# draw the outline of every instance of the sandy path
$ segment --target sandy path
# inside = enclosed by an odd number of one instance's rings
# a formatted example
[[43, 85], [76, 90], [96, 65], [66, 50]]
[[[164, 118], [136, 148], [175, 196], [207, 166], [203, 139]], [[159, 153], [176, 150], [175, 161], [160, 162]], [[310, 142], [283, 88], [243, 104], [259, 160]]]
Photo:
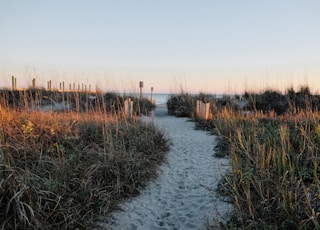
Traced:
[[154, 121], [157, 126], [165, 131], [172, 140], [173, 145], [168, 155], [167, 163], [163, 164], [159, 170], [159, 178], [151, 183], [139, 196], [128, 201], [121, 206], [124, 211], [120, 212], [116, 212], [106, 225], [106, 229], [137, 230], [196, 229], [205, 229], [208, 223], [215, 229], [217, 228], [216, 219], [223, 219], [231, 209], [230, 205], [220, 200], [214, 190], [222, 174], [227, 170], [229, 162], [227, 159], [218, 159], [213, 157], [213, 150], [215, 143], [214, 136], [210, 136], [206, 132], [194, 130], [194, 123], [188, 122], [186, 118], [177, 118], [166, 115], [166, 108], [160, 106], [156, 111]]

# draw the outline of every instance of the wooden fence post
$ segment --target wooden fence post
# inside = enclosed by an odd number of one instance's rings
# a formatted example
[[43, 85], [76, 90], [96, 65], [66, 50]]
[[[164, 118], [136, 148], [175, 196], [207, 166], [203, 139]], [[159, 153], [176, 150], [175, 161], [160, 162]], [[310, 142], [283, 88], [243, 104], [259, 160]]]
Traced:
[[36, 80], [37, 79], [33, 78], [32, 83], [32, 88], [35, 89], [36, 87]]
[[17, 88], [16, 83], [17, 82], [15, 77], [13, 75], [12, 77], [12, 90], [16, 90], [16, 86]]
[[210, 103], [203, 104], [205, 105], [205, 115], [204, 119], [207, 120], [209, 119], [210, 109]]
[[196, 111], [197, 115], [201, 116], [200, 115], [200, 111], [201, 103], [203, 103], [199, 100], [197, 100], [196, 103]]
[[52, 88], [51, 81], [50, 79], [47, 83], [47, 87], [50, 92]]
[[133, 100], [132, 102], [130, 98], [129, 98], [125, 100], [124, 105], [124, 112], [126, 117], [131, 118], [133, 114]]
[[197, 99], [196, 106], [196, 112], [201, 119], [205, 119], [205, 120], [209, 119], [210, 111], [210, 103], [203, 103], [202, 101], [198, 100]]

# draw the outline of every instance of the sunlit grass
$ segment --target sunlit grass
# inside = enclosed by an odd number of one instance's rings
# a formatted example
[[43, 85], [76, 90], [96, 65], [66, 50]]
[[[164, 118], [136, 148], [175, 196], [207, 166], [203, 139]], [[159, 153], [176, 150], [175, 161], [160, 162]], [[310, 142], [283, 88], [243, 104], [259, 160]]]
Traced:
[[319, 229], [319, 190], [319, 150], [320, 138], [319, 134], [320, 118], [318, 113], [301, 113], [292, 115], [274, 116], [259, 114], [246, 117], [239, 115], [224, 115], [213, 121], [214, 126], [229, 144], [229, 152], [232, 165], [232, 172], [226, 176], [222, 186], [224, 193], [231, 197], [236, 209], [233, 221], [230, 222], [230, 226], [234, 225], [244, 229]]
[[[228, 101], [211, 99], [212, 120], [203, 121], [195, 115], [194, 103], [191, 107], [189, 101], [194, 101], [202, 96], [193, 97], [184, 94], [169, 101], [175, 105], [174, 112], [180, 108], [189, 108], [188, 113], [197, 123], [197, 127], [210, 131], [217, 136], [216, 156], [230, 158], [232, 167], [230, 172], [220, 181], [219, 192], [227, 196], [235, 208], [226, 227], [228, 229], [320, 229], [320, 170], [319, 166], [320, 158], [320, 131], [319, 96], [311, 95], [307, 87], [303, 87], [300, 92], [296, 93], [290, 89], [286, 95], [281, 95], [277, 92], [267, 91], [260, 95], [244, 95], [248, 102], [248, 111], [244, 113], [235, 106], [232, 99]], [[183, 97], [183, 100], [176, 100]]]
[[[156, 167], [163, 161], [168, 150], [168, 139], [151, 124], [146, 125], [135, 119], [127, 119], [123, 114], [99, 105], [93, 110], [81, 110], [58, 112], [43, 112], [30, 109], [31, 98], [17, 97], [14, 107], [12, 97], [1, 97], [0, 127], [0, 229], [86, 229], [96, 227], [95, 224], [102, 218], [106, 218], [117, 206], [122, 199], [137, 194], [148, 181], [156, 176]], [[43, 100], [43, 95], [34, 101]]]

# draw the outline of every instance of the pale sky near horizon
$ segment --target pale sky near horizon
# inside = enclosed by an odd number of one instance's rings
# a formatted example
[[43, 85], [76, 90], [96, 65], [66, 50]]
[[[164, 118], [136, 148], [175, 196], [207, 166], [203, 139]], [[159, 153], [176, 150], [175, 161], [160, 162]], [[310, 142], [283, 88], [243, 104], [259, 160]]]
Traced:
[[320, 92], [320, 0], [270, 0], [266, 1], [246, 0], [241, 1], [217, 0], [164, 0], [160, 1], [144, 0], [124, 1], [92, 0], [28, 0], [0, 0], [0, 68], [1, 86], [11, 86], [11, 75], [17, 77], [17, 86], [24, 87], [30, 85], [33, 78], [37, 79], [38, 84], [45, 85], [50, 78], [57, 87], [59, 82], [98, 85], [101, 89], [131, 92], [138, 90], [138, 81], [144, 81], [144, 91], [149, 91], [152, 85], [155, 92], [175, 92], [181, 89], [192, 92], [223, 93], [241, 93], [245, 90], [254, 91], [269, 88], [284, 90], [292, 86], [296, 88], [307, 84], [313, 91]]

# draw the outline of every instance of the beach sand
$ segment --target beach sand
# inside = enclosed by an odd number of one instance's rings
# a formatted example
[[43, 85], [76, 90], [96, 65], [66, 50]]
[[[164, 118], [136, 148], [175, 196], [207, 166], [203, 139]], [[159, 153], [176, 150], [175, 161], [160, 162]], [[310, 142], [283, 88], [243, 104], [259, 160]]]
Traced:
[[107, 221], [108, 222], [104, 225], [105, 229], [136, 230], [141, 230], [206, 229], [210, 226], [210, 229], [218, 229], [218, 221], [224, 222], [232, 208], [231, 204], [225, 202], [215, 192], [218, 182], [230, 167], [230, 163], [228, 159], [224, 158], [222, 159], [214, 157], [215, 137], [203, 131], [193, 129], [196, 125], [192, 122], [189, 122], [187, 118], [177, 118], [172, 116], [168, 116], [165, 105], [158, 105], [153, 118], [141, 118], [146, 122], [154, 122], [157, 127], [165, 132], [171, 140], [173, 145], [167, 156], [167, 162], [160, 166], [159, 170], [159, 177], [153, 181], [142, 191], [140, 195], [126, 201], [121, 205], [122, 211], [115, 212]]

